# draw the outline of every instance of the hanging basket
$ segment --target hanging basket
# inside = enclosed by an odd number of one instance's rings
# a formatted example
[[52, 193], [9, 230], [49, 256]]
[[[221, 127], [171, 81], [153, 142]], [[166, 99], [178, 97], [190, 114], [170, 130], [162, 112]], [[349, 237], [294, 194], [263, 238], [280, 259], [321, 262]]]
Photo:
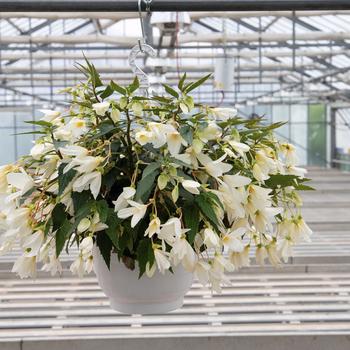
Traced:
[[157, 271], [151, 278], [144, 275], [139, 279], [139, 273], [138, 268], [131, 270], [125, 267], [123, 263], [119, 262], [116, 254], [111, 254], [111, 260], [110, 269], [109, 271], [99, 250], [96, 246], [93, 251], [94, 263], [94, 269], [100, 286], [110, 301], [110, 305], [114, 310], [128, 314], [150, 314], [165, 313], [180, 308], [183, 304], [184, 295], [189, 291], [193, 281], [193, 274], [186, 271], [180, 266], [174, 269], [174, 274], [167, 270], [164, 275]]

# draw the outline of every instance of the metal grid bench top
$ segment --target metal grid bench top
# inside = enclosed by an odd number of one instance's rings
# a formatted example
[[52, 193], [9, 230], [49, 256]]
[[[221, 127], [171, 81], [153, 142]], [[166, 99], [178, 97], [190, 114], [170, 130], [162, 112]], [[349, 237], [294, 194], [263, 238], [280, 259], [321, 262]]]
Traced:
[[222, 294], [215, 294], [195, 283], [185, 299], [184, 306], [180, 309], [165, 315], [124, 315], [110, 309], [108, 301], [100, 289], [94, 276], [82, 279], [72, 278], [41, 278], [36, 281], [26, 280], [1, 280], [0, 285], [0, 343], [5, 340], [26, 339], [43, 339], [53, 337], [65, 338], [104, 337], [152, 337], [201, 335], [206, 336], [222, 334], [232, 335], [303, 334], [350, 334], [350, 272], [338, 273], [310, 273], [232, 274], [230, 278], [233, 285], [224, 287]]

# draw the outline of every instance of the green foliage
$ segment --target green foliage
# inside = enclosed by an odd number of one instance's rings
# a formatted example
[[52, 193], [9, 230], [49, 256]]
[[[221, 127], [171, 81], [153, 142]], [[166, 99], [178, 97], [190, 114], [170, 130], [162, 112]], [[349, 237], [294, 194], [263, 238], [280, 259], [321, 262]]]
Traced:
[[142, 178], [139, 182], [137, 186], [135, 198], [137, 200], [141, 200], [142, 202], [146, 202], [155, 186], [155, 180], [159, 173], [160, 172], [158, 163], [150, 163], [144, 170]]
[[126, 89], [122, 87], [113, 81], [110, 82], [110, 86], [115, 92], [119, 92], [118, 93], [123, 95], [124, 96], [128, 95], [127, 94], [127, 93]]
[[215, 208], [216, 204], [214, 200], [205, 192], [201, 192], [200, 194], [195, 197], [195, 203], [206, 220], [208, 220], [213, 227], [218, 231], [219, 231], [218, 226], [219, 228], [219, 222], [215, 212]]
[[73, 169], [70, 169], [68, 172], [64, 173], [64, 168], [68, 165], [65, 163], [63, 163], [59, 166], [58, 171], [58, 195], [62, 195], [67, 186], [69, 185], [76, 175], [77, 173], [77, 171]]
[[183, 208], [183, 212], [185, 225], [190, 230], [187, 234], [187, 238], [190, 244], [194, 243], [195, 236], [197, 235], [199, 226], [200, 218], [200, 214], [198, 206], [194, 205], [196, 204], [192, 202], [185, 202], [185, 204]]
[[154, 262], [154, 254], [152, 246], [152, 242], [150, 240], [145, 238], [140, 241], [137, 250], [137, 258], [139, 265], [139, 278], [141, 278], [144, 273], [145, 272], [147, 263], [149, 263], [151, 267], [152, 266]]
[[107, 234], [100, 234], [96, 235], [96, 244], [99, 249], [108, 268], [109, 270], [110, 268], [111, 253], [113, 245], [113, 244], [111, 240]]

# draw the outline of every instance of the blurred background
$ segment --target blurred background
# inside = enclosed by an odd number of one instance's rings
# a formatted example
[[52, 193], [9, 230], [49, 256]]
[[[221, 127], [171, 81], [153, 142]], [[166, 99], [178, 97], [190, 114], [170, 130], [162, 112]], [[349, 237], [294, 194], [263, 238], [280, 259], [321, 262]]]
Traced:
[[[289, 122], [278, 131], [280, 137], [296, 144], [301, 164], [324, 167], [334, 165], [348, 169], [350, 162], [350, 72], [349, 42], [350, 36], [350, 11], [326, 11], [282, 12], [278, 11], [256, 12], [168, 12], [142, 13], [145, 41], [157, 51], [157, 57], [138, 55], [139, 65], [148, 75], [153, 88], [157, 90], [161, 83], [174, 84], [185, 71], [190, 79], [196, 79], [208, 73], [213, 73], [212, 78], [195, 93], [195, 97], [214, 106], [235, 106], [243, 117], [249, 118], [255, 115], [265, 116], [267, 122], [284, 121]], [[29, 151], [32, 139], [30, 135], [12, 136], [17, 133], [25, 132], [32, 128], [23, 121], [41, 117], [38, 109], [49, 108], [65, 109], [68, 96], [57, 92], [72, 85], [84, 78], [74, 66], [76, 62], [83, 63], [83, 54], [94, 63], [107, 83], [111, 78], [121, 84], [130, 82], [133, 74], [128, 63], [128, 57], [130, 50], [142, 36], [139, 13], [108, 12], [102, 13], [84, 12], [38, 13], [2, 12], [0, 18], [0, 146], [0, 164], [11, 162]]]

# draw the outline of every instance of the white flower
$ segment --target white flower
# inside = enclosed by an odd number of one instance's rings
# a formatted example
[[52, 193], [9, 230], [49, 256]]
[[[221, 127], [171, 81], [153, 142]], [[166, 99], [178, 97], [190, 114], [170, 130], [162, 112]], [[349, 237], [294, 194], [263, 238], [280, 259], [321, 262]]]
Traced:
[[196, 195], [196, 194], [200, 194], [200, 192], [198, 188], [202, 186], [201, 185], [199, 182], [191, 180], [183, 180], [182, 183], [181, 183], [184, 188], [185, 189], [189, 192]]
[[286, 262], [287, 264], [289, 256], [290, 257], [293, 256], [293, 251], [294, 243], [289, 235], [283, 237], [278, 240], [277, 248], [285, 263]]
[[73, 168], [80, 173], [89, 173], [93, 172], [104, 159], [103, 157], [97, 156], [99, 157], [87, 156], [80, 156], [82, 157], [77, 157], [75, 158], [65, 167], [63, 172], [66, 173], [71, 169]]
[[79, 278], [82, 278], [84, 276], [85, 270], [85, 264], [82, 255], [79, 255], [76, 259], [71, 265], [70, 267], [70, 271], [74, 274], [79, 276]]
[[20, 191], [20, 194], [24, 194], [33, 188], [35, 184], [34, 183], [33, 179], [23, 170], [22, 169], [20, 173], [8, 173], [7, 176], [7, 180], [8, 184], [14, 187]]
[[204, 260], [200, 260], [196, 263], [194, 271], [195, 275], [199, 281], [203, 286], [206, 286], [208, 282], [209, 276], [210, 265], [206, 262]]
[[106, 101], [104, 102], [96, 103], [92, 105], [93, 110], [95, 111], [97, 115], [102, 116], [106, 115], [105, 114], [108, 110], [110, 106], [110, 103]]
[[35, 232], [26, 238], [23, 243], [22, 247], [24, 251], [24, 256], [29, 257], [37, 256], [43, 243], [44, 239], [44, 232], [40, 230]]
[[98, 212], [96, 211], [93, 216], [91, 220], [91, 224], [89, 228], [89, 232], [93, 233], [101, 231], [106, 229], [107, 227], [108, 229], [108, 225], [104, 224], [105, 223], [100, 222], [100, 217]]
[[172, 156], [176, 155], [179, 153], [181, 146], [182, 145], [187, 146], [187, 142], [183, 139], [179, 132], [175, 131], [174, 131], [167, 133], [167, 136], [166, 136], [168, 148], [169, 151]]
[[80, 246], [81, 256], [82, 254], [83, 259], [87, 259], [88, 258], [92, 255], [93, 243], [93, 239], [91, 236], [87, 236], [81, 241]]
[[301, 241], [310, 242], [311, 242], [310, 236], [312, 235], [312, 231], [300, 215], [295, 217], [294, 217], [289, 221], [287, 221], [287, 229], [293, 241], [297, 243]]
[[193, 272], [195, 266], [196, 260], [196, 255], [193, 249], [185, 237], [181, 237], [181, 238], [176, 239], [174, 243], [173, 244], [172, 249], [170, 253], [174, 261], [175, 266], [176, 265], [180, 262], [181, 262], [184, 268], [189, 272]]
[[29, 277], [33, 278], [36, 277], [36, 257], [34, 256], [31, 257], [21, 256], [15, 262], [13, 266], [12, 271], [18, 274], [20, 278], [25, 278]]
[[180, 237], [183, 232], [183, 231], [181, 227], [181, 222], [179, 218], [170, 218], [168, 221], [161, 226], [161, 229], [158, 235], [158, 238], [166, 241], [168, 244], [172, 245], [174, 242], [176, 238]]
[[223, 108], [214, 108], [211, 110], [216, 120], [225, 121], [236, 116], [237, 114], [237, 109], [233, 108], [221, 107]]
[[44, 264], [42, 268], [42, 271], [45, 271], [50, 272], [51, 276], [53, 276], [57, 273], [61, 274], [63, 270], [62, 266], [59, 260], [57, 259], [55, 254], [51, 254], [53, 255], [49, 255], [49, 261]]
[[242, 240], [242, 235], [247, 231], [246, 228], [242, 227], [232, 231], [229, 230], [223, 237], [222, 240], [224, 247], [228, 248], [230, 251], [237, 252], [242, 252], [244, 248], [244, 246]]
[[235, 267], [237, 269], [241, 268], [242, 267], [249, 266], [250, 264], [249, 251], [250, 253], [250, 246], [248, 245], [244, 247], [243, 251], [239, 252], [234, 252], [236, 251], [231, 252], [229, 257], [230, 261]]
[[267, 251], [265, 246], [261, 246], [261, 245], [256, 248], [256, 255], [255, 253], [256, 259], [256, 263], [259, 265], [263, 266], [265, 264], [265, 260], [268, 256]]
[[289, 174], [297, 176], [301, 178], [304, 178], [306, 173], [307, 173], [307, 169], [302, 168], [294, 166], [288, 165], [290, 166], [286, 166], [285, 169], [286, 173]]
[[73, 117], [68, 123], [64, 129], [65, 130], [71, 134], [73, 138], [73, 140], [76, 140], [77, 139], [84, 134], [89, 130], [84, 119], [76, 118], [78, 117]]
[[236, 188], [245, 186], [251, 183], [251, 179], [247, 177], [239, 175], [240, 174], [237, 174], [233, 175], [225, 175], [223, 176], [223, 180], [228, 186]]
[[214, 161], [208, 156], [203, 154], [198, 154], [197, 157], [200, 162], [205, 168], [205, 169], [208, 173], [210, 175], [216, 178], [221, 176], [232, 169], [232, 165], [221, 162], [225, 159], [226, 155], [226, 154]]
[[293, 166], [297, 164], [298, 162], [298, 158], [296, 154], [296, 150], [294, 146], [292, 144], [286, 143], [284, 143], [280, 145], [281, 151], [285, 158], [286, 165], [289, 166]]
[[215, 254], [212, 265], [211, 271], [211, 275], [215, 275], [218, 279], [223, 279], [225, 270], [230, 272], [234, 271], [234, 267], [229, 260], [220, 253], [215, 253]]
[[45, 109], [38, 110], [44, 114], [44, 116], [40, 118], [40, 119], [47, 122], [51, 122], [55, 119], [59, 117], [61, 113], [58, 111], [50, 110], [46, 109]]
[[152, 138], [151, 142], [155, 148], [159, 148], [163, 146], [166, 142], [167, 141], [167, 137], [166, 136], [167, 132], [171, 132], [176, 131], [175, 128], [170, 125], [155, 122], [151, 122], [147, 125], [152, 133]]
[[111, 118], [115, 124], [116, 123], [119, 121], [120, 121], [120, 114], [121, 114], [119, 110], [115, 108], [112, 108], [111, 115], [110, 113]]
[[60, 151], [62, 155], [62, 156], [69, 157], [74, 157], [83, 158], [87, 156], [89, 152], [86, 148], [76, 145], [68, 145], [64, 147], [62, 147], [61, 146]]
[[80, 233], [82, 233], [89, 229], [90, 225], [91, 225], [91, 221], [87, 218], [83, 218], [79, 223], [77, 227], [77, 231]]
[[210, 121], [206, 127], [198, 132], [198, 137], [205, 143], [211, 140], [215, 140], [221, 137], [222, 133], [222, 132], [221, 128], [215, 123], [216, 122]]
[[85, 174], [79, 177], [74, 181], [73, 186], [73, 191], [77, 192], [81, 192], [90, 188], [90, 190], [94, 198], [96, 199], [99, 193], [101, 185], [102, 178], [101, 177], [101, 173], [97, 171], [91, 173]]
[[228, 142], [233, 149], [242, 157], [244, 157], [244, 154], [250, 150], [250, 147], [247, 145], [243, 143], [233, 140], [229, 140]]
[[159, 234], [160, 232], [160, 227], [161, 223], [159, 218], [158, 217], [154, 217], [150, 222], [148, 227], [145, 232], [145, 236], [147, 236], [151, 237], [155, 234]]
[[118, 200], [111, 202], [113, 203], [115, 207], [114, 211], [116, 212], [127, 207], [128, 205], [128, 200], [134, 199], [133, 198], [136, 192], [135, 188], [131, 187], [124, 187], [122, 192], [117, 199]]
[[149, 262], [147, 262], [146, 265], [145, 274], [146, 272], [147, 277], [151, 278], [151, 276], [152, 278], [155, 272], [157, 267], [156, 264], [157, 263], [153, 263], [151, 267]]
[[93, 255], [91, 255], [86, 259], [84, 267], [85, 268], [85, 272], [90, 273], [93, 269]]
[[132, 216], [131, 222], [131, 226], [132, 228], [136, 226], [139, 221], [143, 218], [147, 210], [147, 205], [141, 204], [131, 200], [126, 201], [128, 202], [128, 203], [131, 207], [120, 209], [117, 214], [119, 218], [124, 219], [129, 217]]
[[135, 133], [135, 139], [139, 144], [143, 146], [144, 145], [148, 143], [151, 143], [153, 138], [153, 133], [149, 131], [143, 130], [142, 130]]
[[154, 252], [155, 260], [159, 271], [163, 274], [165, 273], [165, 271], [169, 269], [171, 265], [168, 258], [168, 254], [159, 249], [156, 249], [155, 247]]
[[204, 238], [203, 243], [209, 248], [216, 248], [220, 247], [220, 240], [218, 235], [210, 228], [206, 228], [203, 233], [204, 234]]
[[30, 151], [30, 155], [36, 160], [40, 160], [41, 157], [47, 153], [53, 150], [54, 148], [53, 144], [46, 142], [42, 143], [35, 144]]

